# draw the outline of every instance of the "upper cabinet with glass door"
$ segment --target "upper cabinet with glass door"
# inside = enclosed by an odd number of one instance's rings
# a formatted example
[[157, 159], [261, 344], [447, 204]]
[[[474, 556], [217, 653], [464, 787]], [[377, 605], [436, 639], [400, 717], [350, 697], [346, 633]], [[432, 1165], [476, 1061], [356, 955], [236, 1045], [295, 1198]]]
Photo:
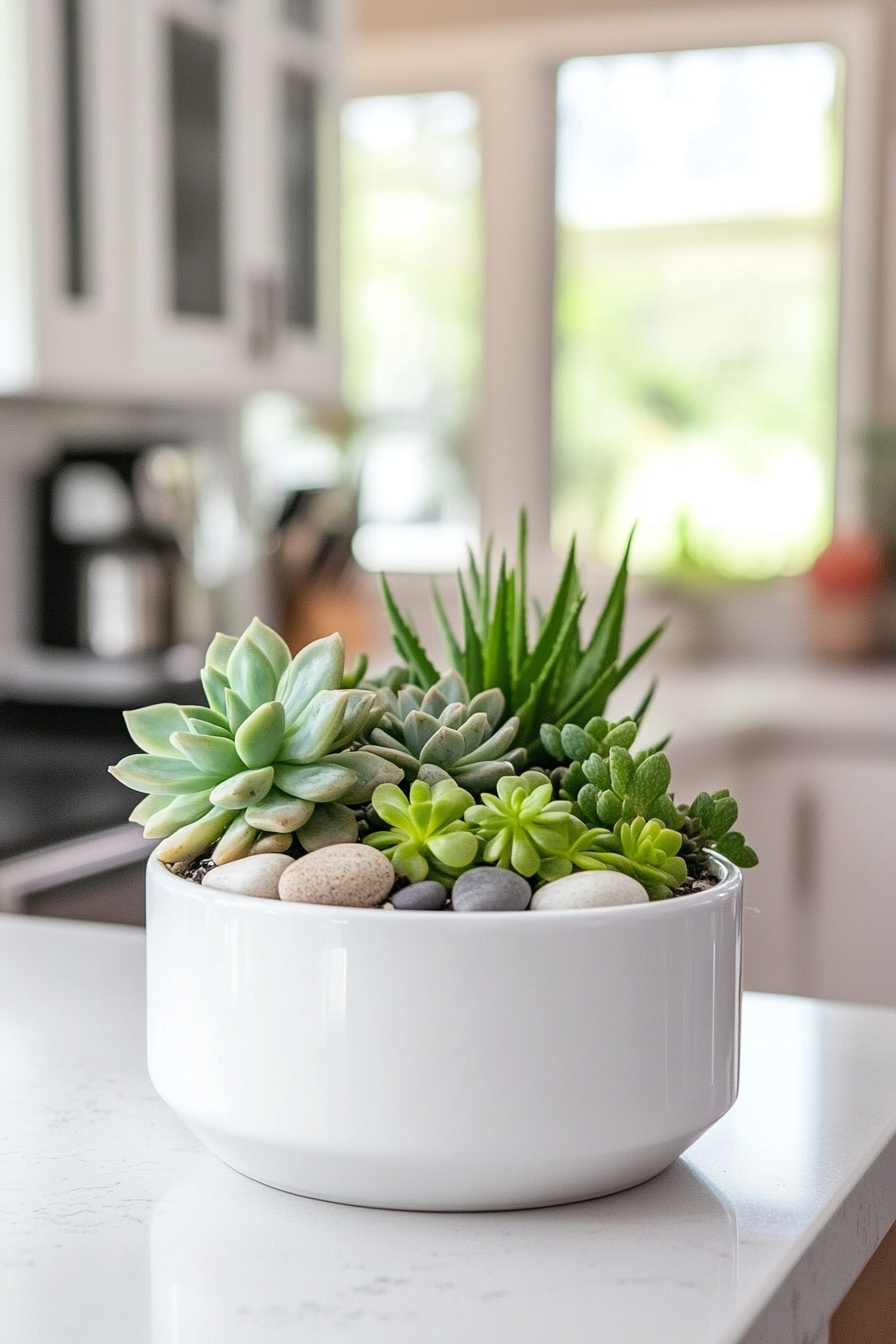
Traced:
[[123, 108], [128, 84], [121, 63], [127, 16], [120, 0], [0, 0], [0, 394], [47, 393], [63, 395], [102, 394], [119, 390], [124, 382], [128, 323], [125, 289], [128, 225], [123, 187], [127, 152], [123, 136]]
[[[337, 286], [338, 254], [338, 77], [344, 45], [341, 0], [35, 0], [0, 0], [0, 101], [12, 153], [0, 153], [0, 180], [28, 195], [28, 212], [3, 206], [18, 195], [0, 191], [0, 308], [11, 316], [0, 321], [0, 392], [49, 392], [176, 399], [231, 399], [258, 388], [277, 387], [316, 399], [338, 396]], [[29, 56], [33, 87], [9, 88], [23, 73], [11, 59], [4, 78], [4, 37], [12, 37]]]

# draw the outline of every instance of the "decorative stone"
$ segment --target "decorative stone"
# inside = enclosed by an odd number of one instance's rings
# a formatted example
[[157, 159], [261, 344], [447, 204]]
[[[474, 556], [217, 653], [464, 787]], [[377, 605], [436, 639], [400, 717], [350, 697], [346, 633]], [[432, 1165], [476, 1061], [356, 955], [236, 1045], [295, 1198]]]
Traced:
[[530, 885], [522, 876], [508, 869], [488, 866], [470, 869], [456, 880], [452, 893], [452, 909], [459, 912], [522, 911], [528, 907], [532, 894]]
[[442, 910], [447, 906], [448, 891], [442, 883], [432, 880], [425, 880], [402, 888], [393, 895], [392, 902], [396, 909], [407, 910]]
[[369, 907], [381, 906], [389, 896], [395, 879], [395, 873], [389, 860], [378, 851], [366, 845], [345, 843], [327, 846], [295, 860], [282, 873], [279, 884], [280, 898], [285, 901], [342, 906]]
[[544, 886], [533, 895], [531, 907], [532, 911], [577, 909], [615, 906], [647, 902], [649, 898], [643, 886], [630, 876], [610, 870], [578, 871]]
[[235, 894], [278, 900], [278, 886], [281, 875], [293, 862], [289, 855], [281, 854], [263, 853], [242, 858], [212, 868], [203, 876], [202, 885], [209, 888]]

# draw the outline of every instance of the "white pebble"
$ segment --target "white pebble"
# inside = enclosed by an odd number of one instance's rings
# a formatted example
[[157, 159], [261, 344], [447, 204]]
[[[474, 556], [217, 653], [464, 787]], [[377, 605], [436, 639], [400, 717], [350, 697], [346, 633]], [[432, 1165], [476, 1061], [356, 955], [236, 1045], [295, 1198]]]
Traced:
[[586, 871], [582, 870], [547, 884], [534, 894], [530, 910], [557, 910], [605, 907], [647, 902], [649, 898], [643, 886], [630, 876], [610, 870]]
[[293, 862], [290, 856], [283, 854], [261, 854], [248, 856], [213, 868], [203, 877], [202, 886], [234, 894], [271, 899], [279, 899], [279, 880], [282, 874]]

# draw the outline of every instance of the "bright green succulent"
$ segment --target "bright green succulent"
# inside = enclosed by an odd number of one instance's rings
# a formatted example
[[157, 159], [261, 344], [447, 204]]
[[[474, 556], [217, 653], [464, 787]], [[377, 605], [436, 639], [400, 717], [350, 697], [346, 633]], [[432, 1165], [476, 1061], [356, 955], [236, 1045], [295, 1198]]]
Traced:
[[201, 675], [209, 706], [156, 705], [126, 713], [128, 731], [144, 754], [129, 755], [110, 771], [124, 784], [149, 796], [131, 813], [148, 837], [164, 840], [157, 853], [163, 862], [188, 861], [215, 846], [212, 857], [219, 864], [256, 852], [288, 848], [294, 835], [310, 825], [317, 848], [330, 823], [334, 836], [347, 838], [346, 806], [368, 801], [377, 785], [402, 778], [399, 769], [379, 757], [350, 749], [380, 718], [384, 709], [375, 690], [342, 687], [345, 648], [338, 633], [310, 644], [293, 659], [280, 636], [256, 619], [240, 638], [216, 634]]
[[641, 815], [630, 822], [618, 822], [611, 835], [597, 837], [596, 846], [601, 864], [633, 877], [646, 888], [651, 899], [662, 899], [670, 896], [686, 881], [687, 869], [685, 861], [679, 855], [682, 839], [680, 832], [665, 827], [658, 819], [646, 820]]
[[449, 888], [460, 874], [473, 865], [478, 855], [479, 843], [462, 817], [473, 802], [472, 795], [448, 777], [432, 786], [419, 779], [410, 784], [410, 797], [393, 784], [379, 785], [373, 793], [372, 804], [374, 810], [390, 829], [372, 832], [363, 842], [381, 851], [389, 858], [398, 874], [416, 882], [429, 878], [441, 881]]
[[519, 777], [504, 777], [497, 782], [497, 795], [483, 794], [480, 805], [470, 806], [464, 818], [472, 826], [483, 845], [483, 857], [486, 863], [513, 869], [528, 879], [539, 872], [544, 859], [568, 851], [573, 833], [571, 822], [585, 830], [571, 817], [572, 805], [569, 801], [553, 801], [551, 782], [541, 771], [528, 771]]
[[[587, 643], [582, 644], [579, 621], [585, 599], [573, 542], [553, 601], [530, 647], [526, 551], [526, 517], [520, 516], [518, 559], [515, 571], [503, 555], [497, 579], [493, 584], [489, 548], [481, 571], [470, 557], [467, 582], [458, 576], [462, 634], [459, 638], [452, 629], [436, 592], [432, 598], [450, 664], [463, 678], [472, 696], [496, 686], [504, 695], [504, 714], [520, 719], [519, 742], [526, 750], [528, 764], [541, 764], [547, 759], [539, 734], [541, 723], [584, 725], [604, 711], [609, 696], [653, 645], [665, 626], [656, 627], [627, 657], [620, 659], [630, 540], [601, 614]], [[393, 641], [415, 684], [426, 690], [438, 682], [440, 676], [411, 623], [399, 610], [387, 583], [383, 580], [384, 601], [393, 629]]]
[[400, 767], [408, 780], [419, 778], [431, 785], [449, 777], [475, 794], [494, 787], [500, 777], [514, 775], [516, 766], [524, 763], [525, 751], [510, 749], [518, 731], [518, 720], [510, 718], [498, 729], [504, 706], [504, 696], [498, 688], [484, 691], [472, 699], [460, 675], [453, 671], [445, 674], [427, 691], [408, 683], [395, 692], [384, 688], [379, 694], [386, 707], [385, 715], [369, 735], [370, 745], [364, 749]]
[[641, 816], [630, 822], [619, 822], [612, 831], [602, 827], [588, 828], [578, 818], [570, 817], [570, 842], [566, 848], [546, 858], [539, 867], [538, 874], [543, 881], [553, 881], [567, 876], [575, 869], [588, 871], [613, 869], [632, 877], [643, 885], [652, 899], [667, 897], [683, 883], [687, 875], [687, 868], [683, 859], [677, 857], [681, 844], [681, 833], [667, 829], [657, 820], [646, 821]]

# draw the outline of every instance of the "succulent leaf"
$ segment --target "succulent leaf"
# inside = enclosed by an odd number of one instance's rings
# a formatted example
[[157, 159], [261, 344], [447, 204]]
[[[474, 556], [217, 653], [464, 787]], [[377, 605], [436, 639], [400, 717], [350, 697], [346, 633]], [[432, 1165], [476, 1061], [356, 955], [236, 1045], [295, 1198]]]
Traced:
[[228, 688], [227, 675], [213, 667], [207, 666], [201, 670], [200, 677], [210, 708], [226, 719], [227, 715], [227, 709], [225, 693]]
[[282, 704], [275, 700], [258, 707], [236, 730], [234, 740], [236, 751], [245, 765], [251, 769], [267, 766], [278, 757], [285, 730], [285, 712]]
[[355, 784], [347, 787], [346, 792], [341, 795], [340, 801], [349, 806], [370, 802], [374, 790], [378, 785], [386, 783], [397, 783], [405, 776], [402, 768], [383, 758], [372, 754], [363, 747], [361, 750], [327, 755], [321, 758], [321, 763], [341, 766], [352, 771], [356, 776]]
[[228, 661], [238, 641], [236, 637], [223, 634], [219, 632], [213, 638], [206, 653], [205, 667], [218, 672], [226, 677]]
[[186, 758], [136, 754], [125, 758], [110, 769], [110, 773], [129, 788], [148, 793], [168, 793], [197, 792], [211, 789], [217, 782], [217, 777], [201, 772]]
[[295, 722], [319, 691], [340, 689], [342, 685], [344, 666], [344, 646], [341, 636], [334, 634], [325, 638], [314, 641], [303, 648], [282, 675], [278, 689], [277, 697], [284, 705], [288, 723]]
[[160, 839], [168, 837], [184, 826], [197, 821], [208, 813], [211, 805], [209, 795], [205, 793], [179, 795], [172, 799], [165, 808], [155, 812], [147, 820], [144, 826], [144, 834], [146, 838]]
[[231, 733], [235, 734], [238, 729], [249, 717], [251, 712], [248, 706], [237, 693], [229, 687], [224, 691], [224, 698], [226, 709], [227, 724]]
[[178, 706], [171, 703], [163, 703], [152, 706], [124, 712], [123, 716], [130, 736], [137, 746], [146, 752], [157, 755], [176, 757], [180, 754], [170, 741], [171, 734], [184, 730], [184, 719]]
[[261, 649], [271, 666], [278, 682], [291, 663], [291, 655], [288, 646], [282, 637], [255, 617], [250, 624], [246, 633], [256, 646]]
[[232, 819], [224, 831], [214, 849], [211, 856], [215, 864], [220, 865], [246, 856], [250, 853], [258, 834], [255, 828], [248, 824], [243, 813], [234, 816], [231, 812]]
[[313, 802], [293, 797], [274, 786], [261, 801], [246, 808], [244, 816], [247, 824], [255, 829], [280, 833], [291, 833], [306, 824], [312, 816], [315, 810]]
[[234, 809], [241, 809], [260, 802], [271, 789], [274, 778], [274, 768], [269, 766], [260, 769], [252, 770], [243, 770], [221, 781], [211, 792], [211, 802], [216, 806]]
[[292, 728], [288, 728], [282, 744], [280, 760], [299, 764], [314, 761], [331, 750], [339, 737], [350, 691], [320, 690], [302, 711]]
[[326, 803], [315, 806], [312, 818], [297, 831], [297, 838], [304, 849], [309, 852], [334, 844], [355, 843], [358, 839], [358, 822], [350, 808], [340, 803]]
[[228, 661], [227, 678], [231, 687], [251, 711], [276, 697], [278, 678], [270, 662], [247, 630], [239, 639]]
[[354, 771], [339, 765], [313, 764], [300, 765], [278, 764], [274, 769], [274, 783], [287, 794], [313, 802], [329, 802], [338, 800], [353, 786], [357, 784], [358, 776]]
[[203, 852], [219, 838], [225, 830], [233, 813], [213, 806], [202, 818], [177, 830], [162, 842], [157, 851], [158, 859], [164, 863], [174, 863], [190, 859]]
[[238, 772], [243, 764], [232, 739], [202, 734], [195, 734], [188, 732], [178, 732], [171, 735], [171, 744], [202, 773], [220, 778]]

